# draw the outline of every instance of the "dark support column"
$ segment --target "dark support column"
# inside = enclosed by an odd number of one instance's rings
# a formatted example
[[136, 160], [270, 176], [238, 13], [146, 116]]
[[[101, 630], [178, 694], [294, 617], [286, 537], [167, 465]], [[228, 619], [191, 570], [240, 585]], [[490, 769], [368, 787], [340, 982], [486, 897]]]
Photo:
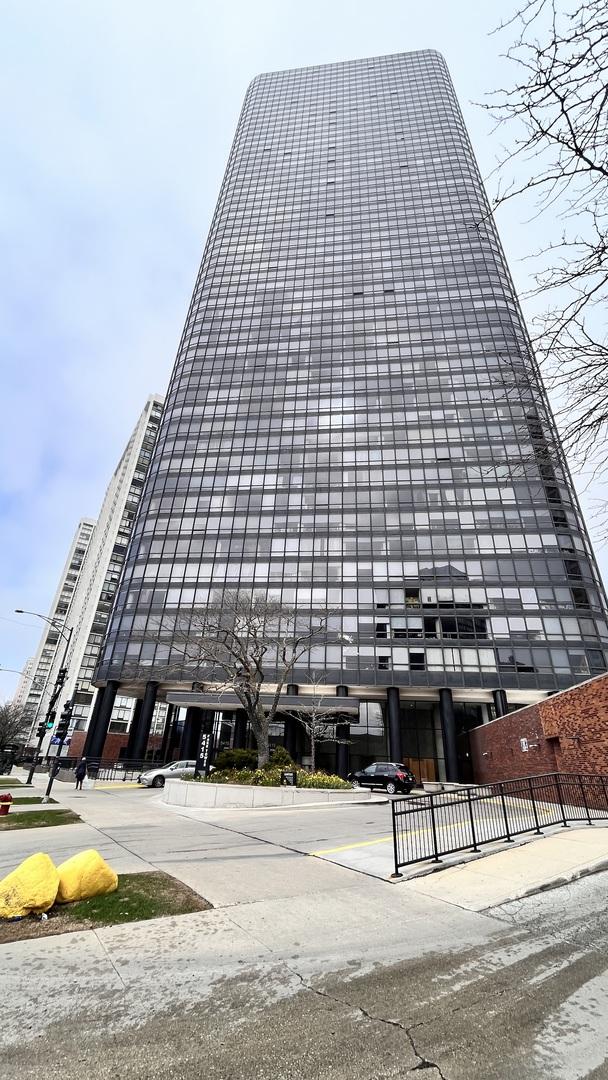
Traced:
[[84, 757], [90, 756], [90, 746], [94, 731], [96, 727], [100, 709], [103, 699], [105, 687], [98, 689], [89, 721], [84, 745], [82, 753]]
[[201, 729], [204, 712], [202, 709], [192, 706], [186, 710], [186, 715], [180, 748], [180, 759], [192, 760], [196, 759], [200, 742]]
[[391, 687], [387, 689], [387, 716], [388, 738], [389, 757], [390, 761], [397, 763], [401, 762], [402, 753], [401, 740], [401, 715], [399, 689], [396, 687]]
[[455, 718], [453, 706], [452, 691], [448, 688], [443, 688], [439, 690], [440, 706], [440, 715], [443, 737], [446, 773], [446, 780], [452, 782], [458, 782], [459, 775]]
[[154, 681], [149, 681], [146, 685], [139, 721], [133, 747], [133, 760], [144, 760], [146, 755], [149, 736], [156, 699], [158, 687], [158, 682]]
[[159, 754], [159, 758], [162, 763], [168, 760], [168, 753], [169, 745], [173, 723], [173, 719], [177, 708], [173, 704], [168, 704], [161, 745]]
[[[180, 714], [181, 710], [178, 706], [174, 706], [174, 713], [170, 731], [169, 740], [166, 755], [166, 760], [170, 762], [174, 759], [174, 753], [181, 741], [180, 724]], [[181, 725], [183, 731], [183, 721]]]
[[[297, 748], [298, 742], [298, 727], [300, 726], [296, 718], [292, 716], [285, 716], [284, 721], [284, 747], [290, 755], [292, 760], [296, 761]], [[287, 684], [286, 689], [286, 694], [291, 696], [298, 694], [299, 689], [296, 684]]]
[[119, 682], [115, 680], [110, 680], [106, 685], [102, 703], [100, 707], [95, 726], [91, 736], [91, 740], [87, 756], [98, 760], [102, 757], [107, 733], [112, 714], [114, 703], [119, 686]]
[[234, 724], [233, 745], [233, 749], [242, 749], [246, 748], [247, 738], [247, 718], [244, 710], [239, 709], [236, 713]]
[[134, 708], [130, 725], [126, 753], [126, 760], [134, 760], [135, 756], [133, 749], [137, 739], [139, 725], [142, 705], [143, 703], [141, 699], [137, 699]]
[[502, 689], [497, 689], [493, 691], [493, 697], [496, 716], [498, 717], [506, 715], [508, 711], [508, 705], [506, 692]]
[[[346, 779], [350, 770], [350, 746], [345, 743], [337, 743], [336, 748], [336, 772], [339, 777]], [[336, 739], [350, 739], [350, 725], [348, 722], [336, 723]], [[336, 687], [336, 695], [340, 697], [344, 697], [348, 696], [348, 687], [341, 685]]]

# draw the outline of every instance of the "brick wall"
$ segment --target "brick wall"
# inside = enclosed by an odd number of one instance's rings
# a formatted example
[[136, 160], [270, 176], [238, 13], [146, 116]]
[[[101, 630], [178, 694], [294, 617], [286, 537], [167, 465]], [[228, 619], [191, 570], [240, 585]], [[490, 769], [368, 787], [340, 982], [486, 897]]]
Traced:
[[[119, 760], [120, 750], [124, 747], [126, 748], [128, 741], [128, 734], [122, 733], [110, 732], [106, 737], [102, 758], [108, 761], [115, 760]], [[72, 736], [69, 748], [69, 757], [81, 757], [86, 737], [86, 732], [82, 731], [76, 731]], [[162, 740], [162, 735], [155, 735], [149, 737], [148, 748], [149, 753], [152, 749], [160, 748]]]
[[602, 675], [551, 697], [535, 705], [526, 707], [470, 731], [470, 752], [474, 780], [480, 784], [555, 771], [574, 773], [599, 773], [608, 775], [608, 675]]

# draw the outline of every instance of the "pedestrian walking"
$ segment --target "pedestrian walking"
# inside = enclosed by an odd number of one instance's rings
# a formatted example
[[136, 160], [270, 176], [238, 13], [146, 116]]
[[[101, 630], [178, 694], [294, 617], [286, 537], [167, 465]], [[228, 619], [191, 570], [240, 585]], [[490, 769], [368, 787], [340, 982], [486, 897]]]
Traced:
[[86, 758], [83, 757], [77, 766], [75, 771], [76, 783], [76, 790], [82, 790], [83, 782], [87, 775], [87, 765]]

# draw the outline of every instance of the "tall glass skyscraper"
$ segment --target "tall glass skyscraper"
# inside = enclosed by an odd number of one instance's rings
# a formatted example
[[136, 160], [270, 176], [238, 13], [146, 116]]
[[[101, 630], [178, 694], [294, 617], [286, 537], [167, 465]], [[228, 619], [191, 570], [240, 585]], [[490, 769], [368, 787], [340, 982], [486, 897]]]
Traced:
[[455, 731], [605, 670], [606, 603], [591, 547], [555, 433], [514, 291], [446, 64], [438, 52], [423, 51], [260, 75], [247, 91], [176, 361], [159, 434], [96, 680], [107, 691], [167, 696], [193, 687], [163, 682], [169, 651], [156, 642], [158, 617], [199, 608], [225, 589], [259, 589], [302, 611], [331, 609], [334, 623], [353, 643], [319, 645], [292, 680], [302, 688], [313, 670], [327, 686], [346, 688], [360, 703], [358, 722], [351, 725], [351, 755], [358, 763], [390, 754], [430, 777], [455, 773]]

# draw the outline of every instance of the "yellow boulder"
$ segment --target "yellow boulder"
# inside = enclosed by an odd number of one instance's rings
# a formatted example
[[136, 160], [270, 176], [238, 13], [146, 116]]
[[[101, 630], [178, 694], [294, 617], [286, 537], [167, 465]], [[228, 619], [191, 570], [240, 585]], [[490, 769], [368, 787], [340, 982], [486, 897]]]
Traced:
[[57, 893], [57, 903], [67, 903], [86, 899], [115, 891], [118, 884], [118, 877], [116, 873], [105, 861], [97, 851], [89, 849], [75, 855], [58, 866], [59, 886]]
[[53, 862], [47, 854], [37, 853], [24, 860], [14, 871], [0, 881], [0, 918], [7, 919], [26, 916], [31, 913], [40, 913], [48, 911], [55, 902], [59, 885], [59, 874]]

